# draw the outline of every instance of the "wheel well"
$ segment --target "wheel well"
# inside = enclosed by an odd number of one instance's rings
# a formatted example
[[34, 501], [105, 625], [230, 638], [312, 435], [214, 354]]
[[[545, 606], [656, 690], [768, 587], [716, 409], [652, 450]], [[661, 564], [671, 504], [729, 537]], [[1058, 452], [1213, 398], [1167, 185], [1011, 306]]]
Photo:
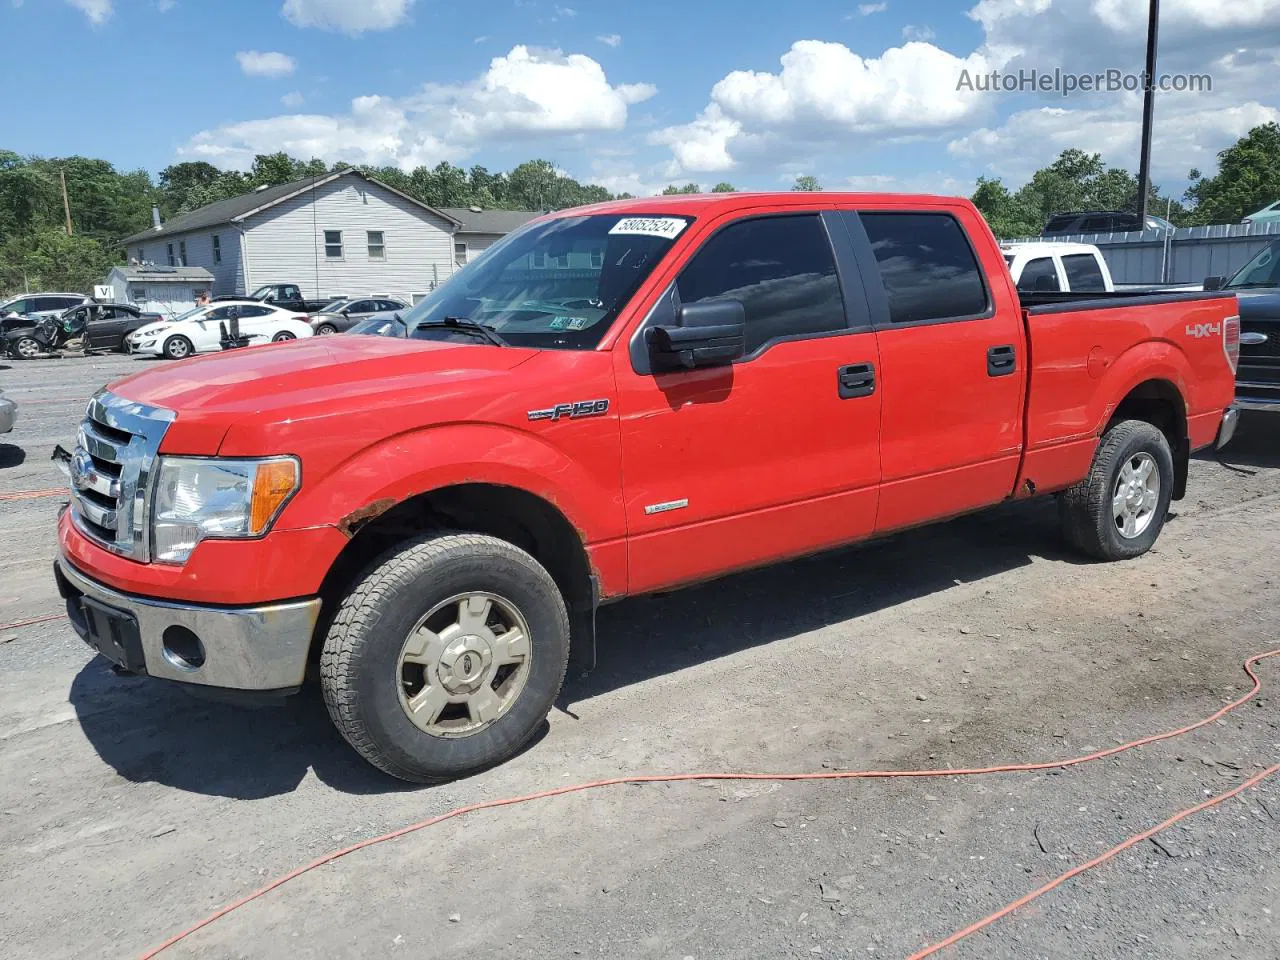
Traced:
[[552, 576], [565, 599], [572, 628], [572, 661], [589, 669], [594, 660], [594, 614], [598, 590], [582, 538], [561, 511], [546, 500], [518, 488], [480, 483], [470, 483], [441, 488], [407, 499], [371, 519], [346, 525], [353, 536], [326, 576], [321, 592], [325, 607], [313, 641], [312, 657], [317, 658], [333, 612], [356, 580], [379, 555], [406, 539], [432, 530], [482, 533], [503, 539], [530, 553]]
[[1187, 429], [1186, 403], [1176, 386], [1167, 380], [1149, 380], [1139, 385], [1129, 392], [1117, 407], [1107, 427], [1125, 420], [1139, 420], [1152, 424], [1164, 434], [1172, 450], [1175, 469], [1173, 499], [1180, 500], [1185, 496], [1190, 450]]

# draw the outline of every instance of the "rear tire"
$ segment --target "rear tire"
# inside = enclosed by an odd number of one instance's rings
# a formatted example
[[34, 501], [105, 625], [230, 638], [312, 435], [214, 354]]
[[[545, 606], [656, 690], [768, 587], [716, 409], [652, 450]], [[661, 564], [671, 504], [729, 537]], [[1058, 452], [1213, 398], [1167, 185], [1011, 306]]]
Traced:
[[508, 759], [532, 738], [552, 707], [564, 679], [569, 651], [569, 624], [565, 603], [552, 577], [530, 554], [500, 539], [475, 534], [428, 534], [399, 545], [381, 556], [341, 602], [323, 646], [320, 665], [322, 691], [329, 715], [346, 740], [370, 763], [394, 777], [411, 782], [426, 783], [469, 775]]
[[292, 333], [287, 331], [280, 331], [272, 339], [272, 341], [277, 343], [295, 340], [296, 336]]
[[1146, 421], [1127, 420], [1113, 425], [1103, 436], [1087, 478], [1065, 491], [1060, 498], [1060, 518], [1065, 537], [1072, 545], [1096, 559], [1110, 561], [1134, 558], [1148, 552], [1158, 538], [1166, 520], [1174, 486], [1175, 472], [1171, 449], [1165, 434]]
[[194, 346], [190, 340], [182, 336], [174, 336], [166, 340], [163, 346], [163, 352], [166, 357], [177, 360], [186, 358], [194, 353]]

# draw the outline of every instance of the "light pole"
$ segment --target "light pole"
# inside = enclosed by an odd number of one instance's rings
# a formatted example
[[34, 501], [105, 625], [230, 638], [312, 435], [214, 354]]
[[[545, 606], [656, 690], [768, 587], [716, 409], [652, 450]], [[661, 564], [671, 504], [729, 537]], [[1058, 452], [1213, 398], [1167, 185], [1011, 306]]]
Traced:
[[1154, 113], [1155, 77], [1157, 55], [1159, 12], [1159, 0], [1150, 0], [1147, 42], [1143, 117], [1137, 208], [1140, 219], [1139, 229], [1145, 228], [1150, 180], [1150, 164]]

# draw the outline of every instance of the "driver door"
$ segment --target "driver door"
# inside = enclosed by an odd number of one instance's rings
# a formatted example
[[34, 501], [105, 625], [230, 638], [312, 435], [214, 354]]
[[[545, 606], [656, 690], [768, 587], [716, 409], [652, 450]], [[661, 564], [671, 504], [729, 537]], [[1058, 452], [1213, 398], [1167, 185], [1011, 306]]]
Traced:
[[[839, 219], [789, 207], [766, 216], [728, 217], [716, 225], [653, 308], [627, 348], [614, 351], [623, 453], [624, 505], [629, 537], [629, 588], [641, 593], [870, 536], [874, 528], [880, 475], [880, 394], [876, 384], [877, 342], [848, 235]], [[643, 326], [673, 323], [681, 305], [726, 299], [741, 301], [746, 313], [746, 355], [730, 365], [653, 373]]]

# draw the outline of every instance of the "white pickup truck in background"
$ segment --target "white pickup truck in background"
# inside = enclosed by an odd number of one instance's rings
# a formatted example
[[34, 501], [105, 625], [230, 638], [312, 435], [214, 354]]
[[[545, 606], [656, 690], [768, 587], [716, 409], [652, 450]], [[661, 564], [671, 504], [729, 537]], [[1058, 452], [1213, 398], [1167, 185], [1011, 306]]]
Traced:
[[1019, 292], [1114, 292], [1115, 286], [1106, 262], [1098, 248], [1090, 244], [1067, 242], [1031, 242], [1002, 244], [1001, 249]]

